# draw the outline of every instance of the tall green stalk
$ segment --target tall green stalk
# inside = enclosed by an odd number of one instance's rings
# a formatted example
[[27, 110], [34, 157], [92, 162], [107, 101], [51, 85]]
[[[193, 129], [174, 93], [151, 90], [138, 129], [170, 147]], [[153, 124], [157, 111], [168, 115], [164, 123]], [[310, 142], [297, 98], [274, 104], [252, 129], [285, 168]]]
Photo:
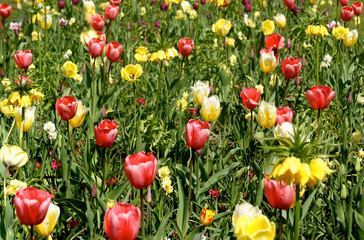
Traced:
[[142, 231], [142, 240], [145, 240], [145, 229], [144, 224], [145, 226], [144, 221], [145, 221], [144, 216], [144, 208], [143, 189], [144, 188], [140, 189], [140, 193], [141, 205], [141, 219], [142, 225], [141, 223], [142, 227], [141, 225]]
[[192, 181], [192, 177], [193, 161], [193, 157], [192, 148], [190, 148], [190, 168], [189, 181], [188, 196], [187, 205], [185, 210], [185, 214], [184, 221], [182, 228], [182, 239], [185, 239], [185, 233], [187, 229], [186, 228], [188, 224], [188, 216], [190, 204], [191, 199]]
[[319, 85], [319, 66], [320, 68], [319, 59], [319, 40], [317, 37], [316, 42], [316, 85]]
[[[301, 206], [300, 203], [300, 185], [298, 184], [296, 184], [296, 192], [295, 209], [295, 214], [294, 231], [294, 238], [295, 240], [299, 240], [300, 239], [299, 237], [300, 217]], [[288, 216], [287, 217], [288, 219]]]
[[161, 61], [160, 64], [160, 71], [159, 78], [157, 84], [157, 95], [154, 114], [153, 113], [153, 118], [157, 117], [156, 116], [159, 105], [160, 93], [160, 89], [162, 74], [163, 65], [163, 61]]

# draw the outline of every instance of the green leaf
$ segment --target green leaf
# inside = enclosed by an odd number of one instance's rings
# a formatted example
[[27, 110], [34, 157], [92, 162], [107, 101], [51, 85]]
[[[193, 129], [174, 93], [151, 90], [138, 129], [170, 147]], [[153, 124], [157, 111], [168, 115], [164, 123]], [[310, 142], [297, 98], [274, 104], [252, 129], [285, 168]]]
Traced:
[[309, 196], [303, 205], [302, 209], [302, 213], [300, 221], [303, 221], [304, 218], [308, 212], [315, 195], [315, 194], [317, 190], [317, 187]]
[[166, 225], [168, 222], [168, 221], [172, 215], [173, 213], [173, 211], [170, 212], [164, 216], [164, 217], [154, 237], [154, 240], [164, 239], [162, 237], [165, 230]]
[[130, 181], [124, 181], [123, 184], [117, 187], [111, 191], [107, 197], [108, 199], [112, 199], [115, 200], [123, 193], [127, 186], [129, 186]]

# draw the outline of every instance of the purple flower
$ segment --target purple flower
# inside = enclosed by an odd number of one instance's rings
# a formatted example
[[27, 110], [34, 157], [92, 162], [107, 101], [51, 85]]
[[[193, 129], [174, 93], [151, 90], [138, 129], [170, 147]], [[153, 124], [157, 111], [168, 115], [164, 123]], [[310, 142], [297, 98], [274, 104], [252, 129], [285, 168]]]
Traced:
[[199, 5], [197, 1], [195, 1], [194, 3], [193, 1], [193, 6], [194, 10], [196, 10], [197, 11], [199, 7]]
[[162, 0], [160, 7], [161, 10], [163, 11], [167, 11], [169, 6], [163, 1]]
[[59, 25], [63, 27], [67, 25], [68, 24], [68, 20], [66, 20], [62, 18], [60, 19], [59, 20]]
[[202, 5], [206, 4], [206, 0], [200, 0], [200, 2]]
[[244, 11], [246, 12], [250, 12], [252, 9], [252, 7], [250, 3], [247, 3], [245, 6]]
[[156, 20], [155, 23], [155, 27], [160, 28], [160, 22]]
[[59, 2], [58, 0], [58, 5], [59, 9], [63, 9], [65, 6], [65, 2], [61, 0]]

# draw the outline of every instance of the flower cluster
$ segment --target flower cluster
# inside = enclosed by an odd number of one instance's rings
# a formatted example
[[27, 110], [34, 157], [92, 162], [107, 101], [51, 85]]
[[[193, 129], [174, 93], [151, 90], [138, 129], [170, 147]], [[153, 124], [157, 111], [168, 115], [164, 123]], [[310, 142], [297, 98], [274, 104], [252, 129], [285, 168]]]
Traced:
[[167, 194], [169, 194], [173, 192], [173, 188], [170, 176], [170, 171], [168, 167], [166, 166], [164, 166], [159, 169], [158, 170], [158, 175], [161, 181], [161, 187], [165, 190]]
[[55, 126], [55, 124], [49, 121], [49, 122], [45, 123], [43, 128], [46, 133], [48, 134], [48, 138], [51, 140], [55, 140], [57, 137], [57, 132]]

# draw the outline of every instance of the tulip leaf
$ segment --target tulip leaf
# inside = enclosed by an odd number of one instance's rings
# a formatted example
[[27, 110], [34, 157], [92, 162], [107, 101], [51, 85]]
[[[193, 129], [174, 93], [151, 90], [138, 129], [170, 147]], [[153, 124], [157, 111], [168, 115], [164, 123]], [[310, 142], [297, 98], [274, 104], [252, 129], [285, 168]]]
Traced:
[[124, 181], [123, 184], [117, 187], [111, 191], [107, 197], [107, 199], [111, 199], [115, 200], [123, 193], [127, 186], [129, 186], [130, 181]]
[[302, 213], [300, 221], [304, 221], [303, 220], [307, 214], [308, 212], [315, 195], [315, 194], [317, 190], [317, 187], [309, 196], [303, 205], [302, 209]]
[[54, 199], [54, 202], [58, 203], [56, 204], [64, 205], [73, 209], [79, 213], [80, 214], [84, 216], [87, 209], [87, 207], [84, 202], [73, 198], [58, 198]]
[[[184, 221], [185, 211], [188, 211], [188, 209], [186, 209], [186, 198], [183, 189], [184, 189], [181, 183], [181, 181], [179, 177], [177, 177], [178, 194], [179, 202], [179, 206], [177, 210], [177, 225], [179, 229], [180, 232], [182, 232]], [[189, 218], [189, 215], [188, 216]]]
[[165, 230], [166, 226], [168, 222], [168, 221], [172, 215], [173, 213], [173, 211], [170, 212], [164, 216], [164, 217], [158, 228], [158, 229], [153, 239], [156, 240], [163, 239], [162, 237]]
[[87, 210], [86, 211], [87, 224], [88, 226], [91, 239], [93, 239], [94, 230], [94, 226], [95, 227], [93, 222], [94, 216], [94, 214], [90, 207], [90, 205], [87, 195], [86, 196], [86, 200], [85, 198]]
[[186, 240], [193, 240], [195, 235], [199, 233], [201, 233], [201, 231], [203, 228], [203, 226], [199, 226], [197, 227], [193, 230], [187, 235]]

